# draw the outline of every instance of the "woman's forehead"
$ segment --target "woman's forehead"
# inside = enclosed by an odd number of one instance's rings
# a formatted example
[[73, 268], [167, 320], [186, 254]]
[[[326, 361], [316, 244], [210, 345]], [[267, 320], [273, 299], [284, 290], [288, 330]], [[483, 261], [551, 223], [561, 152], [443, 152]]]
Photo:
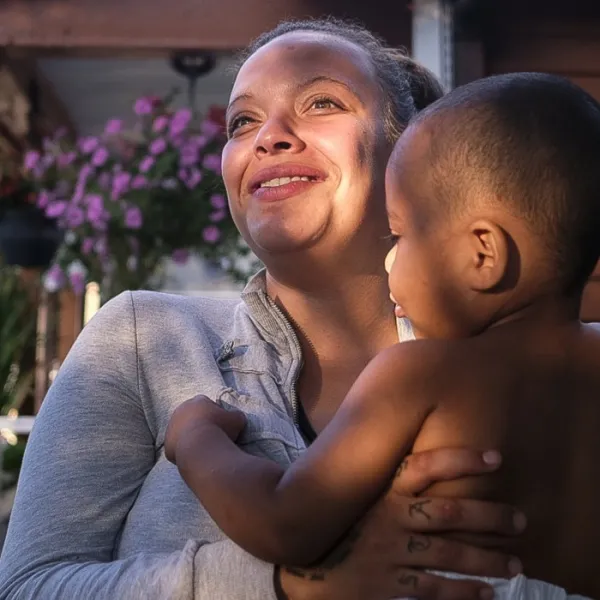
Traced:
[[276, 84], [291, 83], [308, 80], [318, 76], [338, 79], [351, 86], [377, 88], [377, 82], [373, 65], [368, 55], [363, 49], [351, 42], [328, 33], [299, 31], [280, 36], [259, 49], [247, 59], [237, 75], [230, 98]]

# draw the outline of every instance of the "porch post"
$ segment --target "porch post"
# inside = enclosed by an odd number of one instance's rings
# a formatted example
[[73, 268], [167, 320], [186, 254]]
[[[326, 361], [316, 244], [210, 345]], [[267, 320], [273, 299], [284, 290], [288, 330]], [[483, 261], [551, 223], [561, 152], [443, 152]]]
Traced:
[[454, 86], [454, 59], [453, 8], [448, 0], [414, 0], [412, 4], [413, 15], [412, 24], [412, 54], [415, 59], [436, 74], [447, 91]]

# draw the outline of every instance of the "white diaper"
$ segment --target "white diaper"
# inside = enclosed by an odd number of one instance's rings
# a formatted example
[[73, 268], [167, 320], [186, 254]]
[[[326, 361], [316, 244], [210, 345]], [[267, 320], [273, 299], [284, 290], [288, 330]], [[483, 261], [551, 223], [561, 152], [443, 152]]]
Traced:
[[495, 591], [495, 600], [592, 600], [581, 596], [567, 594], [565, 590], [552, 584], [536, 580], [529, 579], [521, 574], [509, 580], [482, 577], [476, 578], [450, 573], [435, 573], [444, 577], [454, 579], [477, 579], [492, 585]]

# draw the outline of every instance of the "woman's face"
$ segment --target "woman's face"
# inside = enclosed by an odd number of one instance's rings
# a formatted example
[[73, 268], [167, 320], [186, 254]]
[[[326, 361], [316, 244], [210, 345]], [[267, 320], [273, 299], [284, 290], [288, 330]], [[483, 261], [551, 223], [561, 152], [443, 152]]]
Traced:
[[367, 54], [355, 45], [331, 35], [309, 32], [296, 32], [281, 36], [261, 48], [246, 61], [236, 79], [231, 95], [227, 117], [229, 140], [223, 153], [223, 174], [233, 217], [242, 234], [259, 257], [316, 248], [337, 254], [346, 248], [364, 250], [387, 232], [384, 196], [384, 172], [391, 148], [383, 132], [381, 94], [373, 66]]

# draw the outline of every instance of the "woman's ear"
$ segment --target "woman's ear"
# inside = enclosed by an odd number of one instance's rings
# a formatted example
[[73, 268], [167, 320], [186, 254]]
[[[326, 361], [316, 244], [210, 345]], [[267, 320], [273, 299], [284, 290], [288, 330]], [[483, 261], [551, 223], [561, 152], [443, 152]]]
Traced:
[[507, 234], [503, 229], [490, 220], [482, 219], [472, 222], [467, 231], [468, 238], [467, 249], [469, 261], [466, 271], [467, 283], [474, 291], [485, 292], [492, 291], [501, 284], [507, 273], [509, 262], [509, 246]]

